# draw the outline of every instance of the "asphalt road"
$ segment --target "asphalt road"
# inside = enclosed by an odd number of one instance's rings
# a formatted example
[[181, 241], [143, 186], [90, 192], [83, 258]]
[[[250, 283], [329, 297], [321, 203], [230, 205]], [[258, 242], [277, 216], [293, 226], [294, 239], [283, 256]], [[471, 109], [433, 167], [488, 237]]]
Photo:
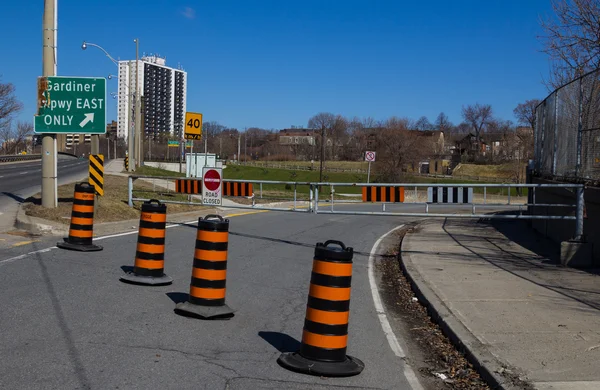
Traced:
[[[344, 388], [413, 389], [405, 376], [405, 363], [391, 348], [379, 320], [380, 315], [375, 307], [368, 275], [369, 254], [378, 238], [406, 220], [393, 217], [350, 216], [268, 212], [232, 217], [230, 224], [229, 257], [227, 279], [227, 304], [237, 312], [229, 321], [205, 321], [182, 317], [174, 313], [175, 303], [185, 299], [189, 289], [196, 230], [195, 226], [176, 226], [167, 230], [166, 261], [165, 272], [175, 279], [173, 285], [160, 287], [134, 286], [120, 282], [121, 266], [133, 265], [137, 237], [135, 233], [103, 238], [95, 242], [104, 246], [104, 251], [90, 253], [72, 252], [50, 247], [54, 244], [47, 239], [31, 244], [28, 254], [9, 259], [9, 253], [0, 250], [0, 305], [2, 312], [0, 319], [0, 388], [90, 389], [317, 389]], [[348, 354], [362, 359], [367, 368], [356, 377], [327, 379], [294, 373], [279, 366], [276, 361], [282, 351], [296, 351], [301, 338], [315, 243], [330, 239], [340, 240], [355, 250], [353, 272]]]
[[[17, 208], [19, 203], [25, 199], [41, 191], [41, 161], [25, 161], [27, 162], [5, 163], [0, 164], [0, 232], [12, 229]], [[85, 179], [88, 171], [88, 160], [60, 156], [57, 162], [58, 174], [58, 185], [80, 180]]]
[[[0, 193], [5, 194], [11, 194], [15, 196], [21, 196], [28, 197], [39, 191], [41, 184], [41, 161], [29, 161], [25, 162], [9, 163], [0, 164]], [[83, 159], [69, 158], [59, 159], [57, 163], [59, 181], [70, 178], [74, 175], [86, 174], [88, 167], [88, 161]]]

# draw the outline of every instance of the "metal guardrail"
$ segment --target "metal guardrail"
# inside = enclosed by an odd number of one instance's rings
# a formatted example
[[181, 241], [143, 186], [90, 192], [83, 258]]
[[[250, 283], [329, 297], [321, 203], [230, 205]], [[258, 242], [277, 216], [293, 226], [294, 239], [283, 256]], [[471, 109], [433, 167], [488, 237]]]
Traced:
[[32, 160], [37, 160], [41, 159], [41, 155], [38, 154], [34, 155], [29, 154], [31, 155], [4, 155], [0, 156], [0, 163], [9, 162], [14, 162]]
[[[300, 212], [320, 214], [367, 215], [385, 216], [463, 218], [480, 218], [514, 220], [575, 220], [575, 240], [581, 239], [583, 235], [584, 195], [584, 185], [571, 183], [549, 184], [475, 183], [471, 184], [404, 183], [351, 183], [242, 180], [249, 183], [258, 184], [259, 194], [254, 193], [250, 198], [252, 205], [237, 204], [232, 202], [221, 207], [245, 209]], [[406, 195], [403, 203], [381, 202], [381, 211], [365, 211], [348, 208], [353, 204], [371, 204], [376, 202], [362, 202], [362, 200], [351, 200], [347, 198], [362, 196], [355, 191], [365, 186], [374, 187], [403, 187]], [[419, 188], [457, 188], [455, 187], [482, 189], [474, 194], [471, 202], [459, 204], [455, 203], [432, 203], [423, 198], [426, 191], [419, 191]], [[150, 199], [134, 197], [134, 181], [139, 179], [153, 183], [153, 192], [174, 193], [169, 187], [174, 185], [173, 181], [182, 177], [131, 176], [128, 181], [128, 205], [133, 208], [133, 201], [146, 201]], [[576, 204], [549, 204], [536, 202], [536, 193], [537, 189], [566, 189], [576, 192]], [[274, 185], [287, 185], [289, 198], [281, 198], [279, 204], [261, 204], [259, 200], [263, 200], [263, 185]], [[559, 207], [575, 209], [574, 215], [543, 215], [535, 214], [537, 208]], [[159, 199], [165, 203], [200, 205], [196, 200], [201, 199], [200, 195], [188, 196], [188, 201], [174, 201], [167, 199]], [[478, 210], [491, 208], [517, 211], [517, 214], [485, 214]], [[517, 188], [528, 190], [528, 197], [516, 197], [510, 193]], [[449, 205], [467, 212], [461, 213], [438, 212]], [[506, 190], [506, 195], [489, 194], [489, 189]], [[307, 187], [307, 196], [299, 197], [298, 188]], [[406, 209], [407, 205], [423, 207], [422, 210], [411, 211]], [[322, 194], [327, 194], [328, 189], [329, 193], [325, 198], [321, 199]], [[200, 178], [187, 178], [191, 180], [203, 180]], [[224, 182], [241, 181], [225, 179]], [[344, 189], [351, 189], [349, 193], [344, 193]], [[335, 209], [336, 204], [343, 207]], [[392, 210], [400, 207], [400, 211]], [[324, 203], [326, 207], [319, 206]], [[285, 207], [280, 206], [287, 203]]]

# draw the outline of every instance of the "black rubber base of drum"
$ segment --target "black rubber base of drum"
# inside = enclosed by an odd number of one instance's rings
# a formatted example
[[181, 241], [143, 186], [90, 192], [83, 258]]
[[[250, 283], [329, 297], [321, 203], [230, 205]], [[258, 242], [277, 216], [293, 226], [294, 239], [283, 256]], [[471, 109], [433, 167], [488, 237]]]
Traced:
[[64, 238], [64, 242], [59, 242], [55, 245], [59, 248], [77, 251], [89, 252], [94, 251], [99, 251], [103, 250], [103, 247], [98, 245], [92, 244], [78, 244], [72, 243], [68, 241], [68, 238]]
[[159, 277], [145, 276], [136, 275], [132, 272], [128, 272], [123, 276], [121, 276], [120, 280], [126, 283], [141, 285], [145, 285], [158, 286], [167, 285], [172, 283], [173, 279], [165, 274]]
[[208, 306], [196, 305], [189, 302], [183, 302], [177, 304], [175, 310], [176, 313], [182, 315], [201, 319], [220, 320], [231, 319], [234, 315], [234, 310], [233, 310], [225, 304], [220, 306]]
[[344, 377], [357, 375], [362, 372], [365, 366], [361, 360], [350, 356], [346, 356], [346, 360], [342, 362], [324, 362], [306, 359], [296, 352], [294, 353], [284, 353], [278, 358], [277, 362], [283, 367], [289, 370], [310, 375], [329, 377]]

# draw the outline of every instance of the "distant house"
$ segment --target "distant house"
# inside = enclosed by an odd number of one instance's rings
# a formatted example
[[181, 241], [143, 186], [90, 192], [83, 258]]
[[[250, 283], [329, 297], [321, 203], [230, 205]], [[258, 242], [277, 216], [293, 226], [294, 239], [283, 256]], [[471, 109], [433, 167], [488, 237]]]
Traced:
[[280, 130], [278, 138], [279, 138], [279, 144], [287, 146], [300, 145], [315, 145], [315, 137], [313, 129], [299, 129], [295, 128], [293, 129], [286, 129]]
[[487, 144], [484, 142], [482, 137], [480, 137], [478, 142], [476, 135], [472, 133], [468, 133], [455, 141], [454, 154], [460, 156], [465, 156], [473, 158], [484, 153], [487, 148]]

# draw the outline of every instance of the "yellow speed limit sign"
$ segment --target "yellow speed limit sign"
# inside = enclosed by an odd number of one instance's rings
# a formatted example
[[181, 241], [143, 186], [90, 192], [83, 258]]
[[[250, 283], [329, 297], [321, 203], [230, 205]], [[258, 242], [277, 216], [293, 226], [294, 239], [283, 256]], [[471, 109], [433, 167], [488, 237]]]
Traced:
[[200, 140], [202, 132], [202, 114], [200, 113], [186, 112], [185, 119], [185, 139]]

